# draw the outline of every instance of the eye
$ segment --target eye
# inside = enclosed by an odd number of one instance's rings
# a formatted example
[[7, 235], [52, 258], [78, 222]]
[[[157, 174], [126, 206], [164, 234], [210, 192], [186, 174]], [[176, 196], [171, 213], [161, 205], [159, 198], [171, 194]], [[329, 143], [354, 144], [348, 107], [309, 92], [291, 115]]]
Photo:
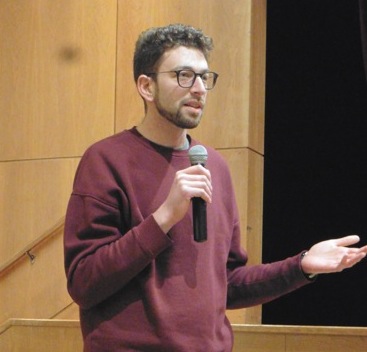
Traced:
[[180, 78], [187, 80], [192, 79], [194, 76], [194, 72], [189, 70], [183, 70], [182, 72], [181, 70], [179, 74]]
[[209, 80], [210, 78], [210, 73], [204, 73], [202, 76], [202, 80], [205, 82]]

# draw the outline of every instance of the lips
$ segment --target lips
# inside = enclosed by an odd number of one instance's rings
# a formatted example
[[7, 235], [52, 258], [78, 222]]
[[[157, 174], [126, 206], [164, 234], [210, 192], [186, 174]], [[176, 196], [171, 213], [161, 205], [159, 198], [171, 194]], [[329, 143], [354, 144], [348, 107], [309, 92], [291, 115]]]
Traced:
[[197, 101], [190, 101], [188, 102], [187, 102], [183, 105], [196, 109], [203, 109], [203, 104], [201, 102]]

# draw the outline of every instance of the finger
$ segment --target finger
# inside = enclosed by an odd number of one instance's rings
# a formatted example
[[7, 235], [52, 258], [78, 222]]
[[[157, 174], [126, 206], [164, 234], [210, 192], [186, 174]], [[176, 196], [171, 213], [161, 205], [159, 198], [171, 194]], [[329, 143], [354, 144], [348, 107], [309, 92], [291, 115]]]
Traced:
[[181, 186], [180, 187], [182, 191], [182, 193], [187, 200], [189, 200], [192, 198], [197, 197], [201, 198], [210, 203], [211, 203], [212, 197], [212, 187], [210, 183], [204, 179], [196, 178], [188, 180], [187, 178], [186, 178], [180, 182]]
[[189, 168], [182, 170], [184, 172], [188, 174], [201, 174], [205, 175], [209, 178], [211, 177], [210, 170], [206, 168], [199, 164], [198, 165], [190, 166]]
[[182, 188], [185, 195], [190, 198], [195, 197], [211, 197], [212, 195], [212, 189], [204, 182], [196, 182], [194, 183], [186, 183], [182, 185]]
[[182, 181], [205, 181], [207, 185], [211, 188], [212, 187], [211, 182], [211, 176], [210, 171], [204, 168], [200, 165], [196, 165], [184, 170], [177, 172], [177, 178]]
[[201, 198], [208, 203], [211, 203], [212, 201], [211, 193], [208, 193], [203, 190], [202, 189], [196, 197], [200, 197]]
[[[181, 180], [181, 183], [187, 190], [201, 192], [201, 190], [203, 190], [211, 196], [212, 192], [213, 188], [211, 183], [206, 177], [202, 176], [191, 176]], [[193, 194], [193, 196], [200, 196], [197, 194]]]
[[349, 246], [359, 242], [360, 240], [359, 236], [357, 235], [349, 235], [335, 240], [336, 245], [339, 246]]
[[353, 266], [359, 262], [363, 259], [364, 259], [366, 255], [365, 253], [361, 253], [357, 255], [355, 255], [351, 258], [347, 258], [344, 262], [344, 264], [345, 268], [349, 268]]
[[[364, 246], [360, 248], [354, 248], [355, 250], [355, 253], [358, 254], [367, 254], [367, 246]], [[349, 249], [353, 249], [353, 248], [349, 248]]]

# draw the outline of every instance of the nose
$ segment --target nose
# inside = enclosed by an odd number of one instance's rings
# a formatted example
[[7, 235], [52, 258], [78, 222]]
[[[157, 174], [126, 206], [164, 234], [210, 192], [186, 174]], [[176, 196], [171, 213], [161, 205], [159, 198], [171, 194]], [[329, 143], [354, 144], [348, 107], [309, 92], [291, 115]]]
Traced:
[[207, 91], [205, 87], [204, 83], [201, 77], [200, 76], [196, 76], [193, 86], [192, 85], [191, 90], [194, 94], [202, 96], [203, 95], [207, 93]]

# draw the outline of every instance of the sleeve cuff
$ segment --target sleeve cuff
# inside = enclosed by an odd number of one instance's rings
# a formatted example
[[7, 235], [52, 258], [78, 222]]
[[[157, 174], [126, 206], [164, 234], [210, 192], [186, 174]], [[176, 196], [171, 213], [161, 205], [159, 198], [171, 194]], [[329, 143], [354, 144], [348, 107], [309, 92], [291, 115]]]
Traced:
[[[316, 279], [318, 275], [319, 274], [309, 274], [305, 273], [302, 269], [302, 265], [301, 268], [301, 269], [304, 275], [308, 280], [312, 281], [316, 280]], [[304, 260], [303, 259], [308, 253], [307, 251], [303, 251], [301, 255], [301, 257], [300, 261]]]

